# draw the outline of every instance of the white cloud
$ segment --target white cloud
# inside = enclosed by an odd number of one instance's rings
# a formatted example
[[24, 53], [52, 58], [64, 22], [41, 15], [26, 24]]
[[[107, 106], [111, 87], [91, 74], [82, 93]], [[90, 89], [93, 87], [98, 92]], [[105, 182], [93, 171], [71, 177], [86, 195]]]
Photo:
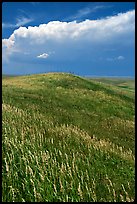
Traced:
[[117, 57], [113, 57], [109, 58], [111, 57], [106, 58], [107, 61], [111, 61], [124, 60], [126, 58], [123, 56], [119, 56]]
[[15, 24], [7, 23], [2, 23], [2, 27], [3, 29], [6, 28], [15, 28], [26, 25], [27, 24], [35, 20], [33, 18], [25, 17], [21, 16], [23, 17], [20, 17], [16, 18], [16, 23]]
[[22, 26], [29, 23], [33, 21], [33, 19], [32, 18], [20, 17], [22, 18], [17, 18], [16, 20], [17, 22], [15, 26], [18, 27]]
[[3, 39], [2, 42], [2, 47], [4, 47], [8, 49], [12, 48], [15, 42], [16, 41], [12, 40], [12, 38], [8, 39]]
[[[75, 21], [71, 22], [52, 21], [46, 24], [42, 24], [38, 26], [18, 27], [20, 28], [16, 29], [8, 39], [2, 39], [2, 45], [4, 50], [3, 55], [9, 55], [10, 52], [10, 57], [16, 50], [22, 50], [23, 53], [28, 51], [34, 56], [41, 56], [37, 54], [40, 53], [46, 54], [43, 50], [55, 50], [57, 56], [63, 54], [67, 52], [72, 51], [77, 47], [81, 46], [83, 49], [87, 49], [87, 46], [93, 47], [98, 44], [103, 43], [106, 45], [111, 43], [115, 44], [116, 42], [126, 44], [128, 40], [130, 43], [135, 39], [133, 38], [135, 27], [135, 10], [133, 10], [128, 12], [119, 14], [115, 16], [108, 17], [103, 19], [95, 20], [86, 20], [79, 23]], [[30, 21], [24, 18], [22, 19], [22, 23], [26, 23]], [[17, 21], [18, 26], [21, 25], [21, 19]], [[46, 58], [49, 57], [46, 55], [42, 55]]]
[[125, 59], [124, 56], [118, 56], [117, 59], [120, 60], [124, 60]]
[[101, 9], [112, 7], [113, 6], [96, 5], [98, 6], [91, 7], [93, 8], [89, 7], [86, 7], [79, 10], [77, 12], [75, 15], [72, 15], [64, 19], [67, 20], [74, 20], [81, 19], [83, 17], [87, 16], [89, 14], [96, 12]]
[[7, 28], [11, 28], [16, 26], [14, 24], [6, 23], [2, 23], [2, 29]]
[[39, 58], [44, 58], [45, 59], [49, 57], [49, 54], [46, 53], [42, 53], [44, 54], [40, 54], [40, 55], [36, 57]]

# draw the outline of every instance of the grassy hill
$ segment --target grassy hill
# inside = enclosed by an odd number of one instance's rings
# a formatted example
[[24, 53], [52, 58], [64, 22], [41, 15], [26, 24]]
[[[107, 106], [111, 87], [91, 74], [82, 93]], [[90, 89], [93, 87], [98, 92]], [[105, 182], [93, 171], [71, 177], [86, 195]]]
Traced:
[[68, 201], [72, 202], [85, 201], [133, 201], [135, 196], [135, 166], [134, 161], [135, 147], [135, 133], [134, 126], [135, 104], [134, 96], [128, 89], [124, 90], [114, 85], [105, 84], [97, 80], [92, 80], [65, 73], [50, 73], [44, 74], [25, 76], [21, 76], [10, 78], [3, 78], [2, 83], [2, 136], [3, 134], [2, 144], [2, 201], [31, 201], [46, 201], [54, 202], [59, 201]]
[[112, 78], [106, 78], [102, 77], [104, 78], [91, 78], [91, 80], [97, 81], [108, 84], [109, 85], [113, 85], [117, 87], [118, 88], [119, 88], [124, 91], [125, 90], [133, 93], [129, 93], [133, 95], [135, 94], [135, 80], [132, 78], [116, 78], [118, 77], [114, 78], [116, 77]]
[[2, 74], [2, 79], [13, 77], [16, 77], [18, 75], [12, 75]]

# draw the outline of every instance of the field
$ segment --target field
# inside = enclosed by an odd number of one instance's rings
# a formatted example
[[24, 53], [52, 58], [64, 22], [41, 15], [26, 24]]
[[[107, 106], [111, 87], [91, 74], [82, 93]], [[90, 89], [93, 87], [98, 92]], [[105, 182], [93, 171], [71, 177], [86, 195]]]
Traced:
[[121, 88], [121, 90], [124, 89], [122, 90], [126, 90], [133, 93], [134, 95], [135, 89], [135, 80], [131, 78], [119, 78], [115, 77], [117, 78], [113, 77], [115, 78], [94, 78], [96, 79], [91, 78], [91, 80], [93, 80], [97, 81], [111, 85], [117, 86], [117, 88]]
[[[4, 77], [2, 80], [2, 202], [55, 202], [59, 201], [66, 202], [90, 202], [107, 202], [134, 201], [135, 197], [135, 126], [134, 122], [135, 114], [134, 82], [125, 81], [121, 82], [118, 78], [115, 82], [108, 80], [102, 81], [99, 79], [89, 79], [65, 73], [48, 73], [28, 76]], [[123, 83], [126, 88], [121, 87]]]

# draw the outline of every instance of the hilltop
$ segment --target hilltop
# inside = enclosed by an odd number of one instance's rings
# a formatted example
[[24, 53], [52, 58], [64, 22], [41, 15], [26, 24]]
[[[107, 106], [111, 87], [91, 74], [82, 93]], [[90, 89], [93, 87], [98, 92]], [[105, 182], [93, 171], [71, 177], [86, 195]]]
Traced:
[[134, 198], [134, 173], [135, 133], [134, 128], [135, 102], [134, 93], [127, 89], [123, 89], [112, 84], [106, 84], [98, 80], [94, 80], [65, 73], [49, 73], [47, 74], [40, 74], [7, 78], [3, 78], [2, 83], [2, 100], [3, 156], [3, 201], [86, 201], [132, 201]]

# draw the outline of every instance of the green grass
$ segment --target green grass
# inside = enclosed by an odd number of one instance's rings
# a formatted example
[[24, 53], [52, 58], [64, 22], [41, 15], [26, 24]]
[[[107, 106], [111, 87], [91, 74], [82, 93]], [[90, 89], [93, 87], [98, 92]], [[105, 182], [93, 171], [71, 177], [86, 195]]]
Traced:
[[120, 89], [121, 89], [121, 91], [127, 90], [128, 91], [133, 93], [131, 93], [133, 97], [135, 93], [135, 79], [129, 78], [117, 78], [113, 77], [115, 78], [89, 78], [92, 80], [98, 81], [106, 84], [115, 86]]
[[59, 73], [42, 74], [27, 76], [20, 76], [12, 78], [3, 78], [2, 83], [2, 133], [3, 137], [2, 142], [2, 198], [3, 202], [20, 202], [24, 201], [37, 202], [45, 202], [68, 201], [72, 202], [89, 201], [116, 201], [133, 201], [135, 197], [135, 166], [134, 162], [135, 146], [134, 118], [135, 112], [135, 99], [128, 89], [120, 91], [118, 86], [105, 84], [97, 80], [87, 79], [69, 74]]
[[16, 75], [12, 75], [2, 74], [2, 79], [7, 79], [12, 77], [16, 77]]

